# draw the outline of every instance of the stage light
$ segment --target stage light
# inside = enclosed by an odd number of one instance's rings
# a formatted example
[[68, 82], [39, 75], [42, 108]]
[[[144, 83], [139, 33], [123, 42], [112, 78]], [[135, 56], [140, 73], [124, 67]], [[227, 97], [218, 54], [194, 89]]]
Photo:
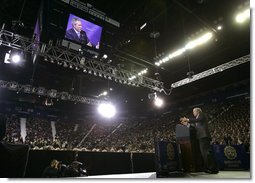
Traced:
[[200, 37], [194, 40], [189, 42], [189, 43], [186, 44], [185, 49], [191, 49], [195, 48], [195, 47], [200, 45], [206, 42], [212, 38], [213, 34], [210, 32], [207, 33]]
[[50, 62], [52, 63], [56, 63], [55, 62], [53, 58], [50, 58]]
[[101, 94], [104, 96], [105, 96], [109, 93], [106, 91], [105, 91]]
[[105, 104], [101, 104], [98, 106], [98, 110], [99, 114], [101, 114], [103, 117], [110, 118], [114, 117], [116, 113], [116, 109], [115, 108], [112, 104], [108, 103], [103, 103]]
[[207, 33], [200, 37], [192, 41], [188, 42], [185, 46], [185, 47], [179, 49], [172, 53], [171, 53], [157, 62], [155, 62], [156, 67], [157, 66], [159, 66], [163, 63], [167, 62], [173, 58], [178, 56], [184, 53], [188, 49], [192, 49], [199, 45], [200, 45], [206, 42], [212, 38], [213, 34], [210, 32]]
[[68, 67], [68, 64], [65, 62], [64, 61], [63, 67]]
[[220, 24], [217, 28], [217, 30], [222, 30], [222, 26]]
[[15, 54], [11, 56], [11, 60], [12, 62], [17, 64], [18, 63], [21, 61], [21, 56], [17, 54]]
[[109, 94], [107, 93], [109, 92], [105, 91], [101, 93], [96, 97], [106, 96]]
[[237, 23], [242, 23], [246, 21], [246, 20], [250, 18], [250, 9], [246, 9], [246, 10], [238, 14], [237, 14], [235, 19]]
[[128, 79], [131, 80], [132, 80], [136, 78], [136, 76], [133, 76]]
[[108, 57], [105, 53], [102, 58], [107, 59], [107, 57]]
[[155, 97], [154, 103], [156, 107], [162, 107], [164, 102], [163, 101], [162, 99], [157, 97], [156, 99]]
[[[169, 56], [173, 58], [174, 57], [178, 56], [185, 52], [187, 50], [184, 48], [182, 48], [180, 49], [169, 55]], [[167, 59], [167, 61], [168, 61], [168, 60]]]
[[140, 28], [141, 31], [147, 24], [146, 21]]

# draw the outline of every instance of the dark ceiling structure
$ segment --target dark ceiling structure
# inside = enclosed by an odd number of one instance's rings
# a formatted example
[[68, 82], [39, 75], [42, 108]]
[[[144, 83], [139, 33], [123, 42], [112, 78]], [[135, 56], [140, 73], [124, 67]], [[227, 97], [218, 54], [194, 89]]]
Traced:
[[[162, 81], [166, 89], [170, 89], [172, 83], [187, 78], [187, 73], [191, 71], [196, 74], [243, 56], [250, 54], [250, 22], [243, 25], [237, 25], [234, 19], [236, 14], [246, 7], [249, 7], [249, 1], [237, 0], [145, 0], [136, 1], [132, 0], [113, 1], [107, 0], [96, 1], [94, 0], [81, 0], [82, 2], [91, 4], [94, 7], [120, 23], [120, 28], [116, 28], [113, 32], [115, 36], [111, 50], [107, 52], [108, 57], [112, 60], [111, 64], [117, 67], [132, 71], [138, 72], [144, 69], [148, 69], [146, 76], [150, 78]], [[26, 83], [70, 92], [78, 95], [96, 98], [102, 91], [109, 90], [109, 99], [116, 104], [118, 109], [127, 112], [141, 113], [155, 110], [148, 98], [148, 93], [154, 92], [149, 89], [141, 87], [133, 87], [71, 69], [39, 61], [35, 67], [31, 60], [31, 56], [27, 56], [28, 62], [22, 67], [18, 67], [11, 65], [5, 65], [1, 60], [1, 68], [0, 79], [10, 81], [17, 81], [26, 85]], [[250, 79], [250, 64], [249, 62], [228, 70], [172, 90], [171, 96], [163, 93], [158, 94], [164, 98], [167, 109], [178, 100], [237, 82]], [[0, 25], [5, 24], [6, 28], [12, 31], [12, 26], [13, 20], [19, 20], [25, 24], [16, 32], [31, 38], [40, 5], [40, 1], [26, 0], [2, 0], [0, 11]], [[156, 67], [155, 63], [160, 57], [168, 54], [182, 47], [189, 41], [197, 37], [207, 31], [212, 31], [214, 35], [211, 41], [197, 48], [177, 57], [171, 61]], [[0, 58], [3, 60], [8, 48], [0, 47]], [[80, 104], [76, 109], [81, 110], [92, 107]], [[13, 100], [18, 100], [21, 96], [11, 97], [11, 94], [5, 94]], [[69, 102], [66, 106], [72, 108], [73, 104]], [[217, 30], [218, 25], [222, 25], [222, 30]], [[146, 26], [142, 29], [140, 27], [146, 23]], [[99, 54], [105, 54], [102, 50]]]

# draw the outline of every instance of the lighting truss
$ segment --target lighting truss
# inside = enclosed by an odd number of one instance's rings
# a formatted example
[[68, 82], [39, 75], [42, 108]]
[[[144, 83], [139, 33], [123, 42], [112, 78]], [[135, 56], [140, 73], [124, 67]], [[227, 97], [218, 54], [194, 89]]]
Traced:
[[48, 61], [55, 64], [61, 65], [65, 67], [74, 68], [77, 70], [82, 70], [85, 72], [91, 73], [98, 77], [103, 76], [107, 79], [111, 80], [114, 79], [119, 82], [124, 84], [128, 84], [132, 86], [140, 86], [148, 88], [159, 92], [163, 91], [163, 82], [158, 81], [141, 75], [137, 77], [131, 81], [128, 79], [137, 74], [126, 70], [117, 68], [111, 65], [87, 58], [84, 57], [80, 52], [63, 47], [57, 46], [53, 46], [52, 41], [47, 44], [34, 41], [30, 39], [13, 33], [3, 29], [0, 29], [0, 45], [2, 45], [16, 49], [19, 49], [39, 56], [44, 57], [43, 61]]
[[43, 96], [55, 99], [59, 99], [61, 100], [77, 102], [95, 105], [98, 105], [107, 101], [102, 100], [99, 100], [85, 97], [81, 96], [74, 95], [70, 94], [67, 92], [60, 92], [54, 89], [47, 89], [43, 87], [35, 87], [31, 85], [23, 85], [18, 83], [14, 81], [9, 81], [11, 82], [0, 80], [0, 88], [4, 88], [13, 91], [26, 93], [33, 94], [40, 96]]
[[195, 75], [191, 78], [187, 78], [176, 82], [171, 84], [172, 89], [173, 88], [176, 88], [184, 85], [195, 81], [209, 76], [223, 71], [239, 65], [250, 61], [250, 55], [246, 55], [246, 56], [241, 57], [231, 61], [218, 66], [205, 71]]

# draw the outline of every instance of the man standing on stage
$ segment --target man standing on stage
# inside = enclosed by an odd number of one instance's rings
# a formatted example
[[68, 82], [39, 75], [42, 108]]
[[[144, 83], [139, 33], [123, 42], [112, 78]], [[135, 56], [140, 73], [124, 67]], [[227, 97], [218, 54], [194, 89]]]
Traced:
[[213, 150], [210, 144], [211, 138], [209, 131], [207, 119], [205, 115], [202, 111], [201, 108], [194, 108], [193, 111], [194, 118], [189, 118], [184, 117], [180, 119], [181, 124], [182, 124], [188, 127], [193, 126], [195, 127], [196, 133], [196, 138], [198, 139], [199, 143], [200, 151], [204, 162], [205, 168], [205, 172], [215, 174], [219, 173], [218, 172], [218, 168], [215, 160], [213, 154]]

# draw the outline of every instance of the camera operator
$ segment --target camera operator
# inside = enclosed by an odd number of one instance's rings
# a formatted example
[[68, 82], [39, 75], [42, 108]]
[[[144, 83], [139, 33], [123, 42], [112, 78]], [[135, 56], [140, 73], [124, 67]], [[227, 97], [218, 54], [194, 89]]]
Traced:
[[84, 168], [82, 163], [77, 161], [73, 161], [75, 162], [72, 162], [70, 166], [66, 169], [65, 173], [65, 177], [77, 177], [88, 176], [86, 169]]
[[61, 163], [55, 159], [53, 159], [50, 164], [51, 165], [45, 168], [43, 173], [42, 176], [44, 178], [54, 178], [61, 177]]

